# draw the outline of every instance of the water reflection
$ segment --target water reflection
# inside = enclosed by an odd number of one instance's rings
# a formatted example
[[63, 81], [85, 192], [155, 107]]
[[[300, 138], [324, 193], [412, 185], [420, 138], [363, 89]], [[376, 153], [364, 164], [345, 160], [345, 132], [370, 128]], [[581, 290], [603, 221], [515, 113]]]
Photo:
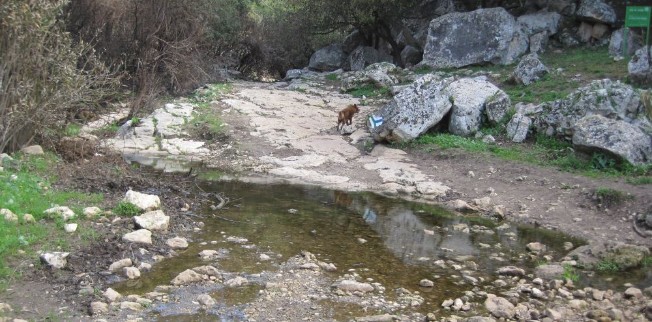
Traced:
[[[438, 207], [382, 197], [371, 193], [350, 193], [301, 186], [279, 185], [260, 185], [237, 182], [207, 182], [201, 188], [208, 192], [224, 193], [232, 200], [225, 208], [215, 211], [206, 204], [201, 214], [206, 227], [194, 239], [188, 250], [155, 266], [152, 272], [143, 275], [136, 286], [123, 284], [116, 287], [119, 291], [129, 293], [151, 292], [156, 285], [167, 284], [175, 274], [189, 268], [207, 264], [196, 255], [206, 249], [226, 249], [229, 255], [211, 264], [224, 271], [254, 274], [274, 270], [277, 265], [305, 250], [316, 254], [319, 260], [335, 264], [338, 270], [330, 276], [334, 279], [354, 269], [362, 278], [381, 283], [388, 290], [404, 288], [421, 293], [428, 302], [438, 305], [446, 298], [460, 296], [468, 287], [460, 277], [460, 270], [475, 276], [493, 276], [497, 267], [508, 265], [533, 266], [535, 261], [521, 255], [525, 250], [525, 244], [534, 241], [545, 243], [557, 258], [563, 256], [562, 246], [565, 241], [580, 242], [564, 235], [527, 228], [505, 225], [498, 227], [498, 223], [483, 218], [458, 216]], [[243, 303], [251, 299], [239, 298], [238, 292], [224, 294], [225, 302]], [[419, 281], [425, 278], [437, 280], [437, 288], [425, 289], [418, 287]], [[246, 245], [229, 242], [228, 238], [234, 236], [247, 238]], [[272, 255], [269, 262], [260, 262], [260, 254]]]

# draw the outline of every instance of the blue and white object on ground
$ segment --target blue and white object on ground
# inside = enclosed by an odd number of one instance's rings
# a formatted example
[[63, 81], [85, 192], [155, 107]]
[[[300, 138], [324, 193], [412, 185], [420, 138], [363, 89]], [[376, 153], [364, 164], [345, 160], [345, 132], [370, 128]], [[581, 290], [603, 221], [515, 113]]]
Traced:
[[383, 124], [383, 118], [378, 116], [370, 115], [368, 120], [369, 122], [369, 126], [372, 130], [373, 129]]

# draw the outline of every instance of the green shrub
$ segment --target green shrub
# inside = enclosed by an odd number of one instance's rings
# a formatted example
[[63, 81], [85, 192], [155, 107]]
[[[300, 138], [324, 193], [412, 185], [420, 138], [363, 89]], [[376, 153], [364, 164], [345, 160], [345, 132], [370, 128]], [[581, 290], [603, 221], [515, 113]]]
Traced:
[[118, 80], [97, 57], [92, 47], [83, 41], [74, 42], [59, 19], [66, 1], [56, 1], [36, 0], [34, 1], [4, 1], [0, 3], [0, 93], [0, 120], [0, 152], [7, 150], [12, 151], [36, 137], [43, 141], [54, 140], [63, 133], [67, 122], [67, 115], [75, 115], [79, 110], [101, 102], [116, 94], [118, 87]]
[[573, 266], [566, 264], [567, 265], [563, 265], [563, 269], [562, 278], [566, 280], [569, 280], [575, 282], [579, 281], [580, 276], [579, 275]]
[[120, 201], [113, 210], [113, 213], [119, 216], [131, 217], [136, 216], [142, 213], [141, 209], [139, 208], [135, 205], [129, 202], [124, 201]]

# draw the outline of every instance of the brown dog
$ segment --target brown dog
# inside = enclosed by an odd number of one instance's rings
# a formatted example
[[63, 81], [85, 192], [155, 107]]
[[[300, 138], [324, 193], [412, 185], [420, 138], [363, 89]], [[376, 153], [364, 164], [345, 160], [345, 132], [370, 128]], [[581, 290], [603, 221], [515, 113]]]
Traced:
[[340, 124], [342, 124], [342, 129], [345, 125], [349, 125], [352, 124], [352, 119], [354, 115], [355, 114], [359, 112], [359, 109], [356, 103], [351, 105], [349, 105], [338, 113], [338, 119], [337, 128], [338, 132], [340, 129]]

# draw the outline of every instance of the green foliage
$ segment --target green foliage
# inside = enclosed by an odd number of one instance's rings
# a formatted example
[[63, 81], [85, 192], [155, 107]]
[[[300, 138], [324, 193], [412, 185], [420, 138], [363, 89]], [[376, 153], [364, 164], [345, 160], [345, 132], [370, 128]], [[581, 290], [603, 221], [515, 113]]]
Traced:
[[330, 81], [337, 81], [339, 79], [339, 75], [334, 73], [332, 74], [327, 74], [325, 78]]
[[611, 169], [615, 168], [616, 164], [616, 160], [614, 158], [602, 153], [595, 153], [592, 155], [591, 162], [591, 167], [596, 170], [604, 170]]
[[136, 216], [142, 213], [142, 210], [135, 205], [129, 202], [125, 201], [120, 201], [113, 209], [113, 213], [119, 216], [131, 217]]
[[607, 260], [603, 260], [599, 262], [598, 262], [596, 266], [596, 270], [599, 272], [606, 273], [614, 273], [618, 272], [622, 270], [619, 264], [613, 261]]
[[115, 95], [118, 89], [118, 79], [97, 57], [93, 49], [88, 43], [81, 41], [73, 41], [58, 18], [66, 1], [54, 1], [37, 0], [33, 1], [0, 1], [0, 93], [0, 120], [0, 152], [16, 150], [35, 136], [54, 139], [58, 136], [65, 134], [66, 115], [73, 115], [79, 110], [106, 100]]
[[652, 184], [652, 176], [638, 176], [629, 178], [626, 179], [627, 183], [634, 185], [648, 185]]
[[579, 281], [580, 276], [573, 266], [566, 264], [567, 265], [563, 265], [563, 269], [562, 278], [566, 280], [569, 280], [575, 282]]
[[644, 267], [652, 267], [652, 256], [644, 256], [644, 257], [641, 262], [641, 266]]
[[64, 135], [70, 137], [76, 136], [80, 133], [81, 129], [81, 125], [74, 123], [69, 123], [66, 127], [64, 131]]

